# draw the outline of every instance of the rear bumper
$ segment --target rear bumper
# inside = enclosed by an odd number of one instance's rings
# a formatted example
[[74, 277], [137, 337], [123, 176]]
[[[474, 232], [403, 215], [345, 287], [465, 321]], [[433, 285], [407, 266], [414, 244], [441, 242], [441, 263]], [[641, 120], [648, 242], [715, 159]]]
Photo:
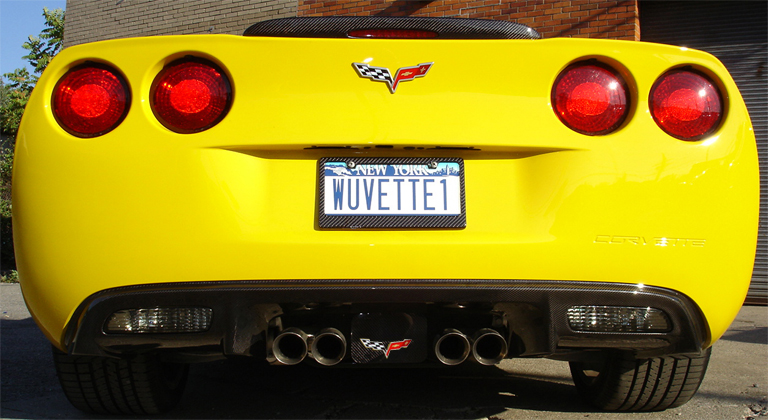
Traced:
[[[494, 324], [511, 344], [507, 357], [533, 357], [574, 358], [590, 349], [613, 349], [632, 350], [645, 355], [700, 352], [709, 340], [703, 316], [697, 306], [686, 295], [667, 289], [639, 285], [595, 282], [562, 282], [507, 280], [295, 280], [156, 284], [110, 289], [92, 295], [78, 309], [67, 329], [64, 343], [71, 355], [104, 355], [153, 350], [164, 350], [191, 360], [225, 356], [262, 356], [267, 346], [269, 329], [297, 327], [310, 330], [332, 327], [349, 336], [351, 317], [366, 312], [408, 312], [421, 314], [427, 319], [428, 337], [435, 337], [446, 328], [476, 329]], [[213, 312], [211, 327], [206, 332], [184, 334], [170, 333], [154, 333], [108, 334], [104, 332], [105, 322], [114, 311], [125, 309], [195, 306], [211, 308]], [[575, 305], [650, 307], [662, 310], [671, 322], [671, 330], [661, 333], [615, 333], [574, 331], [568, 324], [567, 309]]]

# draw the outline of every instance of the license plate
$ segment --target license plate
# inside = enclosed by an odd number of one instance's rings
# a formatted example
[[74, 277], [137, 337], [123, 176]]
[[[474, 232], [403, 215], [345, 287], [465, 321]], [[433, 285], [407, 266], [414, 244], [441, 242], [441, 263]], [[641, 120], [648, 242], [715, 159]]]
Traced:
[[319, 227], [324, 228], [462, 228], [466, 226], [464, 194], [464, 175], [463, 160], [458, 158], [441, 158], [437, 159], [421, 158], [324, 158], [319, 161]]

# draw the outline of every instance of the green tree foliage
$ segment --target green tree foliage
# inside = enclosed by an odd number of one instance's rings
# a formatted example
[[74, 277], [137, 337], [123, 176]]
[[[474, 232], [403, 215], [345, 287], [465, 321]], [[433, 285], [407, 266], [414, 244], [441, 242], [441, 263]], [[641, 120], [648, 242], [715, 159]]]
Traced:
[[5, 217], [11, 217], [11, 211], [10, 207], [11, 197], [11, 177], [13, 158], [13, 149], [0, 149], [0, 175], [2, 179], [2, 183], [0, 185], [0, 216]]
[[0, 184], [0, 275], [6, 276], [9, 271], [15, 269], [15, 263], [12, 233], [11, 204], [11, 175], [13, 159], [13, 149], [0, 149], [0, 175], [2, 179], [2, 184]]
[[8, 79], [9, 83], [3, 85], [3, 99], [2, 108], [0, 108], [0, 128], [4, 133], [15, 137], [17, 131], [26, 105], [36, 80], [28, 71], [25, 67], [21, 69], [15, 69], [13, 73], [7, 73], [3, 76]]
[[25, 69], [17, 69], [13, 72], [2, 75], [9, 81], [2, 84], [2, 103], [0, 103], [0, 130], [7, 135], [15, 136], [26, 104], [39, 76], [62, 47], [64, 28], [64, 11], [60, 9], [50, 10], [43, 8], [43, 13], [46, 28], [37, 36], [30, 35], [22, 47], [29, 51], [28, 55], [21, 57], [27, 60], [34, 69], [32, 75]]
[[37, 37], [30, 35], [22, 47], [30, 51], [30, 53], [22, 58], [28, 60], [33, 67], [35, 75], [40, 75], [50, 62], [55, 55], [61, 50], [63, 41], [64, 29], [64, 13], [61, 8], [51, 11], [44, 7], [43, 14], [45, 20], [46, 28]]
[[6, 106], [8, 95], [8, 90], [2, 78], [0, 78], [0, 109]]
[[60, 9], [50, 10], [44, 7], [45, 28], [37, 37], [30, 35], [22, 47], [30, 52], [24, 57], [34, 69], [32, 75], [25, 67], [3, 75], [7, 82], [0, 77], [0, 134], [3, 140], [0, 145], [0, 273], [3, 280], [13, 277], [15, 265], [12, 241], [11, 202], [11, 179], [13, 160], [13, 145], [26, 104], [39, 77], [54, 57], [62, 48], [64, 29], [64, 11]]

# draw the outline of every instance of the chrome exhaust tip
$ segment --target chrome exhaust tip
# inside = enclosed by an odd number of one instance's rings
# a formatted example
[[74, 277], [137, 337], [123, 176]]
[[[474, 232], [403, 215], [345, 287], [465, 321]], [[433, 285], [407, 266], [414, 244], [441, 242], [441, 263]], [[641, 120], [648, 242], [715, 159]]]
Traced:
[[446, 365], [452, 366], [460, 364], [466, 360], [469, 355], [471, 349], [469, 338], [459, 330], [453, 329], [445, 329], [435, 342], [434, 350], [437, 357], [440, 362]]
[[472, 353], [477, 362], [483, 365], [494, 365], [503, 360], [507, 353], [508, 349], [507, 343], [503, 336], [498, 332], [489, 328], [485, 328], [476, 332], [473, 339]]
[[272, 352], [277, 362], [286, 365], [294, 365], [299, 363], [304, 360], [308, 353], [308, 347], [307, 342], [309, 336], [300, 329], [291, 327], [284, 330], [276, 336], [272, 344]]
[[314, 338], [311, 345], [311, 356], [320, 364], [326, 366], [332, 366], [341, 362], [345, 358], [347, 347], [347, 343], [343, 333], [336, 329], [332, 328], [327, 328], [320, 331]]

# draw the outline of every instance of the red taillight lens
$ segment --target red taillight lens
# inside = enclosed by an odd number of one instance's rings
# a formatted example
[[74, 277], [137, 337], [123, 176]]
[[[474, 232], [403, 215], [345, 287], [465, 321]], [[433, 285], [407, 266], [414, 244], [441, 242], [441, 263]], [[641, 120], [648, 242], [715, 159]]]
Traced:
[[558, 77], [552, 90], [552, 100], [555, 112], [562, 122], [571, 129], [580, 133], [590, 135], [600, 135], [607, 134], [617, 129], [623, 122], [629, 112], [628, 97], [628, 91], [625, 81], [614, 71], [607, 67], [589, 63], [578, 63], [565, 69]]
[[130, 100], [129, 88], [123, 78], [114, 70], [106, 66], [90, 63], [75, 68], [66, 73], [55, 87], [52, 99], [53, 114], [60, 125], [69, 133], [79, 137], [93, 137], [102, 135], [112, 130], [121, 123], [128, 111]]
[[229, 80], [220, 68], [212, 63], [202, 59], [183, 59], [172, 63], [163, 69], [154, 80], [151, 92], [151, 104], [153, 111], [160, 122], [170, 130], [181, 133], [191, 133], [198, 132], [211, 128], [223, 119], [230, 107], [232, 96]]
[[696, 141], [714, 132], [718, 127], [722, 117], [722, 98], [717, 88], [709, 79], [698, 73], [685, 70], [674, 70], [661, 76], [651, 89], [649, 105], [652, 116], [661, 129], [672, 136], [682, 140]]
[[348, 36], [354, 38], [373, 38], [396, 39], [420, 39], [435, 38], [439, 35], [436, 32], [424, 30], [389, 29], [367, 29], [365, 30], [356, 30], [348, 32]]

